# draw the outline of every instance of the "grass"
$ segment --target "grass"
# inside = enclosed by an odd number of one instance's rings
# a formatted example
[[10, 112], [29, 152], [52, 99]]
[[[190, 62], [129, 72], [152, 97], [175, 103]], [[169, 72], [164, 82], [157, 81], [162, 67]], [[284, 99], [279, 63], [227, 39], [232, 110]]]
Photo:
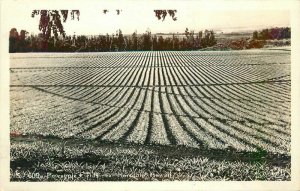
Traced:
[[170, 181], [177, 180], [197, 180], [202, 181], [219, 180], [291, 180], [290, 156], [268, 153], [265, 151], [259, 151], [255, 153], [237, 152], [234, 150], [215, 150], [203, 148], [201, 149], [178, 146], [141, 145], [133, 144], [85, 141], [72, 139], [67, 140], [50, 137], [44, 137], [22, 136], [22, 137], [11, 137], [11, 181], [145, 181], [166, 180]]

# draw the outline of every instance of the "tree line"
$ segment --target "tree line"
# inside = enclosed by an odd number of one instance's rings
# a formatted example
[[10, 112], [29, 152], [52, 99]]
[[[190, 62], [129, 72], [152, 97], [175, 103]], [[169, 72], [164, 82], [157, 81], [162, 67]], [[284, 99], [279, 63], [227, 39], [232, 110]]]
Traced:
[[254, 31], [253, 34], [253, 39], [256, 40], [273, 40], [277, 39], [278, 40], [283, 39], [287, 39], [291, 38], [291, 28], [289, 27], [284, 27], [280, 28], [276, 27], [277, 28], [264, 29], [260, 31]]
[[203, 48], [210, 47], [216, 44], [215, 34], [213, 30], [206, 30], [196, 33], [192, 30], [186, 29], [184, 33], [178, 34], [178, 33], [165, 35], [155, 34], [151, 34], [149, 28], [145, 33], [139, 34], [136, 31], [130, 35], [124, 35], [120, 29], [113, 34], [99, 35], [94, 36], [76, 35], [71, 36], [71, 35], [52, 36], [47, 38], [41, 33], [38, 35], [29, 35], [25, 30], [21, 30], [19, 34], [16, 28], [10, 30], [9, 43], [9, 53], [18, 52], [103, 52], [126, 51], [156, 51], [197, 50]]

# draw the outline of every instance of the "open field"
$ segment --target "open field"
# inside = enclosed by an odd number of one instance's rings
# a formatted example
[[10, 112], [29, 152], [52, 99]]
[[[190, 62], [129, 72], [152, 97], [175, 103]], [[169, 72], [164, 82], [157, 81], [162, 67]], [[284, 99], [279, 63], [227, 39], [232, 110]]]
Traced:
[[[48, 171], [54, 174], [74, 173], [80, 171], [92, 174], [97, 172], [97, 178], [90, 176], [75, 180], [256, 180], [290, 180], [290, 52], [279, 50], [249, 50], [247, 51], [201, 52], [137, 52], [57, 54], [42, 53], [26, 54], [11, 54], [10, 72], [11, 76], [10, 88], [11, 102], [10, 112], [11, 150], [11, 179], [36, 181], [47, 180], [62, 180], [62, 178], [30, 178], [24, 173], [36, 171], [44, 174]], [[16, 171], [23, 173], [21, 178], [16, 175]], [[61, 168], [64, 163], [69, 167]]]

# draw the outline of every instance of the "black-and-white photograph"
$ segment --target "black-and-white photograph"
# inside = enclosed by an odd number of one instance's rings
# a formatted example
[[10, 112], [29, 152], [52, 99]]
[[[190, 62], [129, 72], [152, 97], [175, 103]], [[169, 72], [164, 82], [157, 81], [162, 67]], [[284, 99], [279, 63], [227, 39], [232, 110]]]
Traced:
[[5, 22], [7, 36], [0, 41], [7, 41], [8, 61], [7, 66], [9, 93], [9, 175], [9, 182], [87, 182], [128, 181], [132, 182], [199, 181], [265, 181], [288, 182], [292, 180], [291, 153], [291, 83], [292, 17], [292, 10], [282, 1], [273, 4], [269, 1], [211, 1], [168, 1], [164, 3], [160, 1], [90, 2], [76, 1], [72, 4], [31, 3], [19, 0], [7, 3], [6, 12], [12, 16]]

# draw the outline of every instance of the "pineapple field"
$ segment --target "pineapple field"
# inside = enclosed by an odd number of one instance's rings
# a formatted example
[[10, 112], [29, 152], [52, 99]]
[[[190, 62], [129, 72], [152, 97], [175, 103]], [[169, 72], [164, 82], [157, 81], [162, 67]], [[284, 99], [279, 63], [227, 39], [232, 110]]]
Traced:
[[[80, 177], [74, 180], [290, 180], [291, 104], [291, 71], [290, 50], [256, 50], [228, 51], [169, 51], [85, 53], [28, 53], [10, 54], [10, 125], [11, 147], [11, 179], [16, 181], [26, 179], [33, 169], [40, 169], [40, 175], [28, 179], [36, 181], [53, 180], [44, 174], [51, 168], [53, 174], [72, 173], [76, 168], [91, 172], [86, 166], [80, 166], [79, 159], [84, 163], [94, 167], [99, 176]], [[59, 172], [55, 160], [62, 164], [78, 164], [78, 167], [66, 167]], [[15, 172], [21, 169], [21, 175], [17, 176]], [[231, 174], [227, 171], [232, 171], [237, 174]], [[46, 163], [53, 165], [45, 167]], [[207, 168], [201, 169], [206, 164]]]

